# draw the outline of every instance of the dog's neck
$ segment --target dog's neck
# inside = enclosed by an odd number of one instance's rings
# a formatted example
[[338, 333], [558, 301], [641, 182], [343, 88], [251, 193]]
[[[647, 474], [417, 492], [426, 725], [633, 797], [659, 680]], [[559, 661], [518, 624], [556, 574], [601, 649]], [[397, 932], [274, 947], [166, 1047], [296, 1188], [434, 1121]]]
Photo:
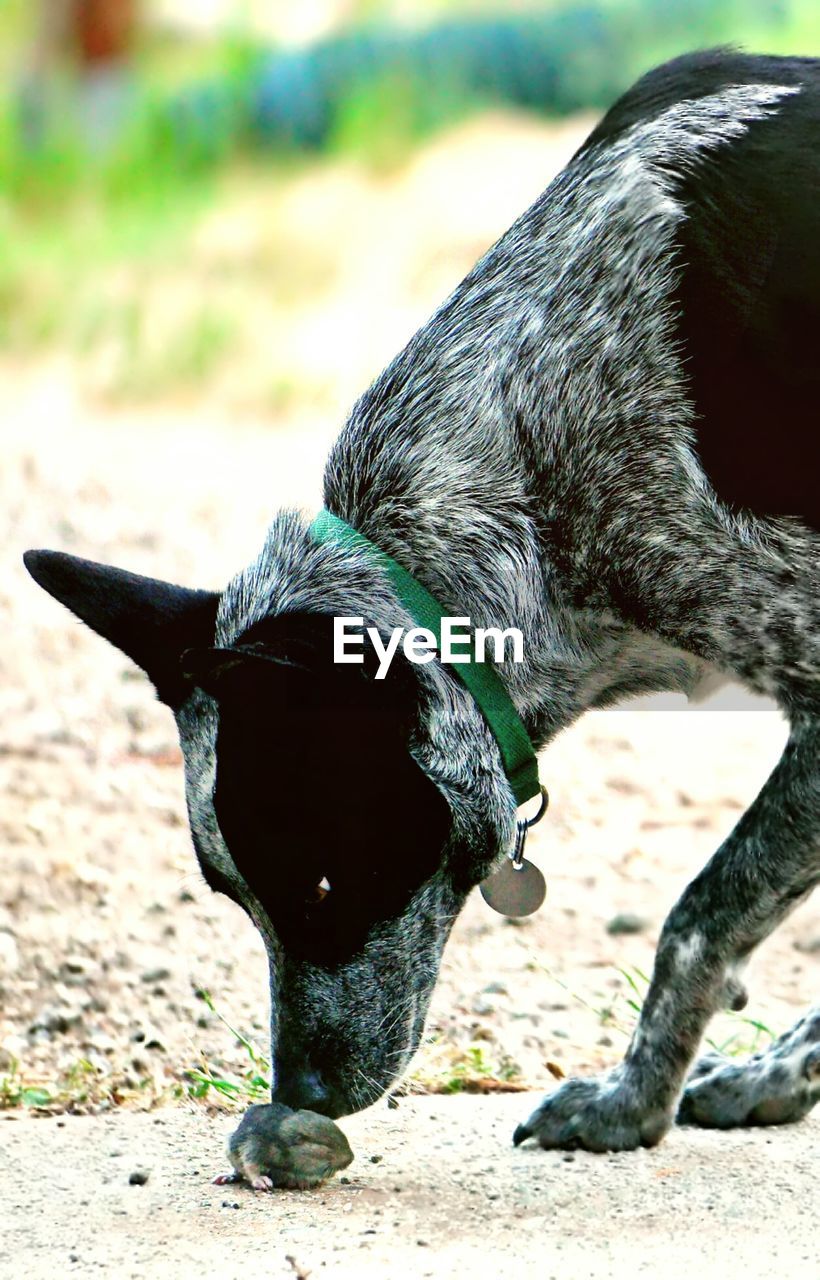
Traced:
[[[683, 215], [663, 166], [671, 149], [684, 170], [705, 150], [721, 147], [786, 92], [769, 86], [741, 86], [667, 112], [664, 129], [637, 125], [603, 148], [582, 149], [542, 196], [495, 245], [358, 402], [331, 452], [325, 475], [324, 504], [405, 566], [456, 616], [469, 616], [474, 626], [518, 627], [524, 637], [524, 662], [503, 672], [512, 697], [537, 741], [544, 742], [588, 707], [631, 692], [688, 687], [690, 660], [603, 607], [623, 595], [616, 580], [625, 538], [631, 540], [628, 561], [638, 565], [658, 532], [637, 503], [632, 476], [655, 468], [650, 481], [668, 527], [685, 533], [693, 509], [703, 502], [701, 477], [687, 446], [691, 409], [674, 336], [675, 232]], [[671, 493], [667, 473], [670, 456], [687, 483]]]

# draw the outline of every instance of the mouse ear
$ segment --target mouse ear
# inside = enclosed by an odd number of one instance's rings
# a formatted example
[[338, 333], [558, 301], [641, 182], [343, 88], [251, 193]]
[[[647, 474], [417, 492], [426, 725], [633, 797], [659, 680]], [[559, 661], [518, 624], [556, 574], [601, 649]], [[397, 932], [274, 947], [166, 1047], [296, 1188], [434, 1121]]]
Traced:
[[182, 705], [192, 686], [185, 680], [179, 664], [180, 653], [192, 645], [213, 641], [219, 595], [211, 592], [192, 590], [59, 552], [38, 550], [25, 552], [24, 564], [35, 581], [95, 631], [122, 651], [142, 668], [152, 681], [161, 700], [173, 708]]

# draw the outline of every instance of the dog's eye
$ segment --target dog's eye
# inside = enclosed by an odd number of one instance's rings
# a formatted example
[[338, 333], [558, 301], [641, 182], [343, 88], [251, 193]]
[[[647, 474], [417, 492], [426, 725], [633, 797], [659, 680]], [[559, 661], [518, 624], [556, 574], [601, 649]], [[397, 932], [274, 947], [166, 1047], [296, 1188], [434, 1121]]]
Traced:
[[322, 878], [308, 897], [307, 901], [310, 905], [314, 905], [323, 901], [331, 891], [331, 886], [326, 876]]

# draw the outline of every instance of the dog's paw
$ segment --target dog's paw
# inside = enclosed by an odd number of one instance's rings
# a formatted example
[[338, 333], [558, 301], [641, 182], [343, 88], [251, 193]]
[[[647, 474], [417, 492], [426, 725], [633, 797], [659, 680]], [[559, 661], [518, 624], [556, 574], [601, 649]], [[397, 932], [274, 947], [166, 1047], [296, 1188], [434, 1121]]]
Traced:
[[655, 1146], [670, 1127], [672, 1117], [668, 1113], [641, 1106], [624, 1081], [613, 1074], [593, 1079], [569, 1080], [548, 1095], [527, 1121], [516, 1129], [513, 1140], [516, 1146], [530, 1138], [536, 1139], [543, 1148], [584, 1149], [597, 1152], [631, 1150], [641, 1146]]
[[717, 1128], [793, 1123], [806, 1115], [820, 1099], [820, 1013], [805, 1019], [768, 1049], [740, 1062], [713, 1054], [696, 1064], [688, 1079], [677, 1113], [677, 1123]]

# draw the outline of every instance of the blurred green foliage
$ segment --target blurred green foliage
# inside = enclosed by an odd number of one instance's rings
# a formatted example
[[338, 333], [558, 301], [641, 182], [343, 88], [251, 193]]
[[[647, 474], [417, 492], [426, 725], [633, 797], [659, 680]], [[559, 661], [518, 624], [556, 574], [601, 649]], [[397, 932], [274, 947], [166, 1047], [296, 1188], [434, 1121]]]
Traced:
[[435, 7], [458, 15], [417, 30], [374, 26], [386, 5], [375, 0], [359, 8], [371, 25], [329, 36], [304, 49], [272, 53], [241, 32], [221, 33], [209, 41], [146, 35], [138, 54], [127, 121], [113, 146], [94, 150], [84, 142], [77, 112], [70, 109], [71, 83], [65, 76], [53, 89], [47, 128], [35, 144], [25, 134], [20, 94], [26, 11], [20, 0], [2, 0], [4, 25], [0, 53], [6, 91], [0, 95], [0, 199], [25, 202], [31, 210], [64, 209], [64, 201], [79, 189], [111, 204], [162, 199], [171, 192], [183, 192], [234, 158], [258, 152], [281, 154], [305, 145], [382, 159], [392, 146], [399, 152], [440, 125], [486, 104], [504, 102], [556, 116], [580, 108], [602, 108], [648, 66], [687, 49], [729, 41], [750, 48], [809, 53], [820, 46], [820, 9], [815, 0], [561, 0], [551, 0], [502, 16], [487, 4], [465, 17], [466, 4], [450, 2]]
[[[377, 25], [391, 7], [382, 0], [362, 0], [357, 16], [368, 25], [333, 34], [303, 49], [271, 51], [241, 31], [222, 32], [209, 41], [147, 31], [136, 54], [126, 121], [108, 146], [89, 146], [74, 105], [76, 83], [65, 70], [47, 90], [47, 126], [33, 138], [24, 126], [23, 53], [32, 6], [23, 0], [0, 0], [0, 228], [0, 349], [20, 353], [61, 345], [81, 354], [115, 337], [124, 361], [118, 384], [123, 395], [163, 394], [177, 383], [197, 385], [231, 353], [231, 323], [215, 309], [187, 317], [176, 340], [152, 350], [147, 302], [107, 287], [117, 263], [138, 264], [145, 274], [169, 257], [204, 209], [211, 207], [225, 174], [255, 167], [269, 184], [319, 154], [348, 156], [378, 169], [401, 162], [418, 142], [445, 124], [490, 105], [504, 105], [553, 117], [583, 108], [601, 109], [648, 66], [688, 49], [727, 42], [759, 50], [809, 53], [820, 49], [820, 5], [814, 0], [554, 0], [500, 14], [500, 5], [440, 0], [422, 7], [428, 24], [415, 29]], [[94, 274], [106, 278], [106, 289], [87, 289]]]

